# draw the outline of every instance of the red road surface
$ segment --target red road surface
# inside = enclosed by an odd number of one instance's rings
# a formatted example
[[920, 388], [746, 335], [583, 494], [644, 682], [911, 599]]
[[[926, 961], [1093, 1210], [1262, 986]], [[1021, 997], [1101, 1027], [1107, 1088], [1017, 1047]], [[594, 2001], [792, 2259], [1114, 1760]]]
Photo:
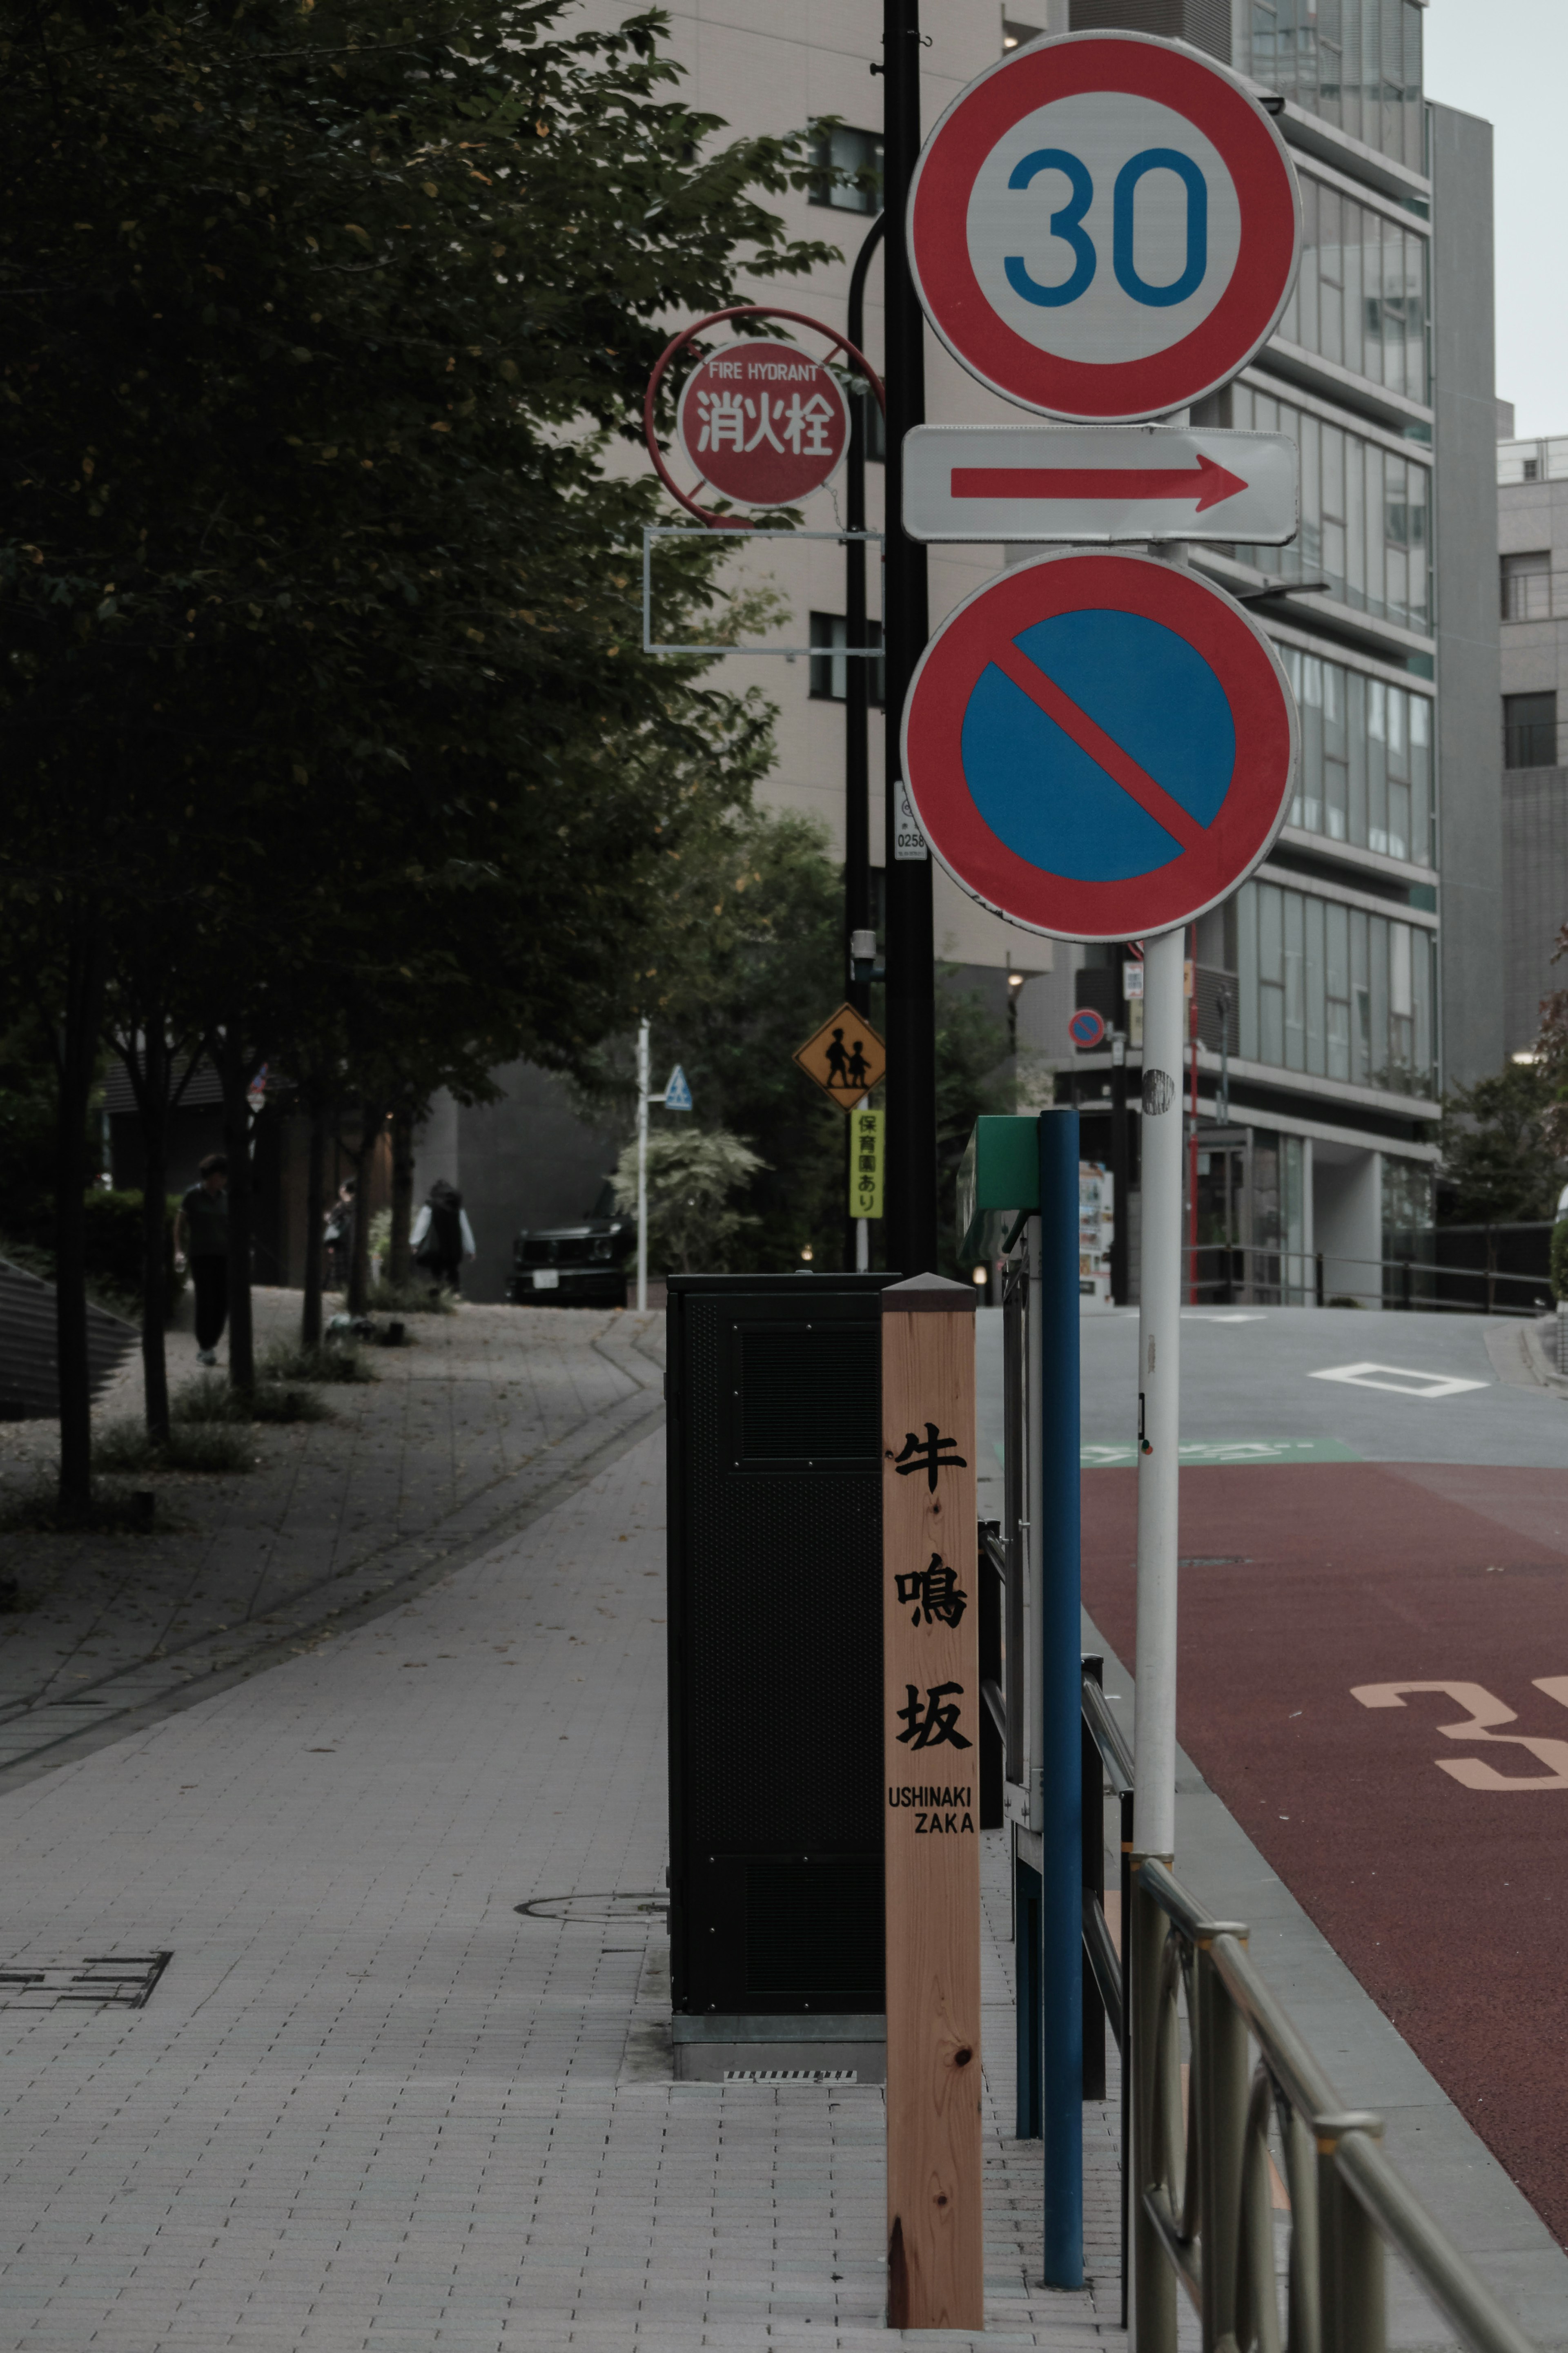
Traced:
[[[1306, 1464], [1184, 1470], [1181, 1482], [1182, 1590], [1179, 1730], [1183, 1746], [1296, 1897], [1530, 2198], [1561, 2243], [1568, 2235], [1568, 1471], [1437, 1465]], [[1134, 1645], [1135, 1472], [1102, 1470], [1083, 1476], [1084, 1600], [1131, 1672]], [[1403, 1704], [1363, 1704], [1353, 1689], [1415, 1682], [1479, 1688], [1404, 1694]], [[1355, 2105], [1356, 2084], [1335, 2085]]]

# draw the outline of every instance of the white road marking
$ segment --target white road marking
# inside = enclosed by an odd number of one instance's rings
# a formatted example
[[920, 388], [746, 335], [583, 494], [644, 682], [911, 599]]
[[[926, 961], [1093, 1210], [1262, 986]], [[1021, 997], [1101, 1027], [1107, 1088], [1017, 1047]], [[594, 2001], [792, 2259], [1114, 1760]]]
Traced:
[[1400, 1367], [1367, 1361], [1312, 1372], [1310, 1377], [1392, 1392], [1418, 1399], [1436, 1399], [1492, 1386], [1482, 1380]]

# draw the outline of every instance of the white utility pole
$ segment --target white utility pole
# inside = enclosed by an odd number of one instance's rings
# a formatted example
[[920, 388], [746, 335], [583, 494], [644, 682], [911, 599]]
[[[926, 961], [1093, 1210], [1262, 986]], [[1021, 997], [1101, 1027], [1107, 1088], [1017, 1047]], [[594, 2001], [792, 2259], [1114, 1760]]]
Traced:
[[639, 1023], [637, 1048], [637, 1305], [638, 1313], [646, 1313], [647, 1304], [647, 1167], [648, 1127], [648, 1092], [650, 1070], [650, 1025], [646, 1016]]
[[1141, 1251], [1138, 1378], [1139, 1415], [1135, 1752], [1137, 1800], [1136, 1842], [1139, 1854], [1170, 1858], [1174, 1851], [1180, 1343], [1179, 1325], [1183, 1275], [1184, 936], [1180, 929], [1149, 938], [1145, 949], [1142, 1070]]

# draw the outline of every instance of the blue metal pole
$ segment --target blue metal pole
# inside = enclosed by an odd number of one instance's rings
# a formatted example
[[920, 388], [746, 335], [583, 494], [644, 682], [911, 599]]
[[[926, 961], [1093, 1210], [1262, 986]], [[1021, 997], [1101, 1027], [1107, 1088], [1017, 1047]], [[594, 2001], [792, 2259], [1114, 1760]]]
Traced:
[[1043, 1597], [1040, 1662], [1043, 1694], [1041, 1926], [1044, 2180], [1044, 2284], [1064, 2290], [1083, 2285], [1081, 1886], [1082, 1841], [1079, 1433], [1079, 1124], [1077, 1110], [1063, 1105], [1039, 1113], [1039, 1193], [1042, 1273], [1037, 1362], [1043, 1449], [1040, 1493], [1030, 1499], [1041, 1547]]

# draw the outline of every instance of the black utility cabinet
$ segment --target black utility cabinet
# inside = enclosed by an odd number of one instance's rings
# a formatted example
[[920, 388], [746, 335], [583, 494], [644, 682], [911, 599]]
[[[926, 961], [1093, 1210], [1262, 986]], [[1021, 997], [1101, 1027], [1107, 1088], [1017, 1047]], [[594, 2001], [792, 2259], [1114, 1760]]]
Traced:
[[897, 1274], [805, 1273], [781, 1276], [675, 1276], [668, 1282], [668, 1506], [672, 1997], [677, 2021], [707, 2019], [704, 2040], [735, 2019], [737, 2043], [790, 2031], [790, 2021], [870, 2019], [883, 2010], [880, 1404], [880, 1293]]

